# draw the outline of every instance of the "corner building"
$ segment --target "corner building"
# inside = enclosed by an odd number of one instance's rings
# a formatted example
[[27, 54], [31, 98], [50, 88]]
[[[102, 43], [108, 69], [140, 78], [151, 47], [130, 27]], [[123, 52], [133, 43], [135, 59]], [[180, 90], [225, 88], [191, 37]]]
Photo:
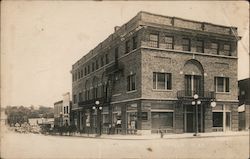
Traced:
[[[161, 131], [173, 133], [181, 133], [194, 132], [196, 129], [196, 122], [198, 119], [198, 132], [228, 131], [234, 131], [238, 130], [238, 114], [237, 110], [238, 106], [237, 91], [237, 42], [240, 38], [237, 34], [237, 28], [217, 25], [204, 22], [200, 22], [173, 17], [158, 15], [146, 12], [140, 12], [128, 22], [120, 27], [115, 27], [115, 32], [84, 56], [72, 66], [72, 88], [73, 100], [72, 115], [79, 131], [86, 133], [99, 133], [144, 134], [157, 133]], [[200, 102], [197, 113], [195, 108], [192, 104], [194, 94], [198, 94]], [[210, 106], [212, 101], [217, 102], [215, 107]], [[196, 120], [196, 113], [199, 115]]]

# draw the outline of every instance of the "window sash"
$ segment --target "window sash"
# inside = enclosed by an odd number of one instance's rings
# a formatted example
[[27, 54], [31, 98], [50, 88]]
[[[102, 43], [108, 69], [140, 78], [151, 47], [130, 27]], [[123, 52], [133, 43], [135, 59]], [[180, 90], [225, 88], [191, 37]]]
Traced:
[[105, 61], [107, 65], [109, 63], [109, 59], [108, 54], [105, 54]]
[[135, 78], [135, 74], [128, 76], [127, 82], [128, 80], [127, 90], [129, 91], [136, 90], [136, 85]]
[[152, 47], [157, 47], [158, 49], [159, 45], [159, 35], [157, 34], [150, 34], [149, 37], [149, 46]]
[[185, 39], [185, 37], [182, 41], [182, 45], [183, 51], [190, 51], [191, 50], [190, 43], [190, 39]]
[[199, 52], [204, 53], [204, 41], [200, 40], [198, 41], [197, 42], [196, 51]]
[[138, 41], [136, 40], [138, 40], [137, 37], [138, 36], [135, 36], [132, 38], [133, 42], [133, 50], [137, 48]]
[[211, 43], [211, 52], [215, 54], [219, 54], [219, 44], [217, 43]]
[[101, 67], [105, 66], [104, 65], [104, 60], [102, 55], [101, 60]]
[[215, 77], [215, 86], [216, 92], [229, 92], [229, 78], [227, 77]]
[[125, 42], [125, 53], [129, 53], [130, 51], [130, 41], [129, 40]]
[[171, 74], [169, 73], [159, 73], [153, 72], [153, 89], [169, 90], [173, 89], [171, 87], [172, 84], [171, 83]]
[[173, 49], [174, 48], [173, 41], [174, 41], [172, 36], [167, 36], [165, 37], [166, 49]]
[[231, 46], [227, 44], [224, 44], [223, 49], [225, 55], [227, 55], [231, 56]]

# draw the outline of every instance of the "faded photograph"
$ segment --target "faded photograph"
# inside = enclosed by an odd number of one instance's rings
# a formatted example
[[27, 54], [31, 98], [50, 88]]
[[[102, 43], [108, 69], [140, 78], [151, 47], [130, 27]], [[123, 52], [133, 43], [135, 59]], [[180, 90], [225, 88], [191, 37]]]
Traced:
[[246, 159], [250, 157], [249, 136], [250, 118], [249, 11], [249, 4], [245, 1], [155, 1], [2, 1], [1, 7], [1, 137], [0, 158], [7, 159], [173, 159], [223, 159]]

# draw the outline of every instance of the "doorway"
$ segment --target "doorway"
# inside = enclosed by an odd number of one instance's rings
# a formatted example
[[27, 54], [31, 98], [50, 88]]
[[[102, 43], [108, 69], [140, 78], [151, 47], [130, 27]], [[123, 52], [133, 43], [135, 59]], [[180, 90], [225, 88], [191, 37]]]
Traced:
[[[191, 105], [184, 105], [184, 132], [191, 133], [191, 132], [195, 132], [196, 128], [196, 117], [195, 106]], [[198, 131], [200, 132], [204, 132], [204, 109], [202, 105], [199, 105], [198, 108]]]

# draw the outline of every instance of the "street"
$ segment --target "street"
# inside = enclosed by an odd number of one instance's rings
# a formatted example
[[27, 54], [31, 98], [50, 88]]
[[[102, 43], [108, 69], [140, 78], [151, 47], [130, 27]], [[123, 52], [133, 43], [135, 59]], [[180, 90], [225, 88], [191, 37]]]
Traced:
[[121, 158], [132, 159], [139, 158], [139, 159], [178, 158], [218, 158], [247, 159], [249, 156], [249, 140], [248, 136], [215, 137], [205, 138], [193, 138], [171, 139], [161, 139], [129, 140], [90, 138], [78, 137], [56, 136], [47, 136], [39, 134], [23, 134], [11, 132], [6, 133], [6, 130], [1, 142], [1, 158], [7, 159], [12, 158], [20, 159], [27, 158], [40, 158], [44, 159], [49, 158], [56, 158], [60, 159], [69, 158], [94, 159], [98, 158], [113, 159]]

